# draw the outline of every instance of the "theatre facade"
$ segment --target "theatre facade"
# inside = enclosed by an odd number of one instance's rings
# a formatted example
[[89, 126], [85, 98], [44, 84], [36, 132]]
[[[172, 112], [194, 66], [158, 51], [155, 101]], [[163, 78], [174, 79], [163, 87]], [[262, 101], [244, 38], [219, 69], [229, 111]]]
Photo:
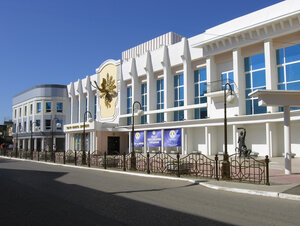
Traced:
[[[66, 137], [66, 150], [83, 150], [83, 142], [91, 153], [102, 154], [127, 153], [131, 151], [132, 111], [141, 108], [144, 114], [134, 116], [135, 127], [134, 140], [135, 150], [141, 152], [191, 153], [198, 152], [208, 155], [213, 155], [224, 151], [224, 85], [229, 82], [236, 97], [236, 102], [227, 104], [228, 132], [228, 154], [234, 153], [238, 144], [239, 130], [245, 129], [247, 147], [260, 155], [280, 156], [284, 153], [283, 118], [283, 106], [263, 106], [256, 96], [248, 95], [257, 90], [300, 90], [300, 6], [298, 0], [288, 0], [235, 19], [207, 30], [203, 33], [190, 38], [186, 38], [172, 32], [163, 35], [123, 52], [121, 60], [107, 60], [100, 65], [95, 74], [70, 83], [67, 87], [70, 104], [70, 123], [63, 126]], [[291, 151], [300, 157], [300, 142], [297, 135], [300, 131], [300, 113], [299, 106], [291, 106]]]

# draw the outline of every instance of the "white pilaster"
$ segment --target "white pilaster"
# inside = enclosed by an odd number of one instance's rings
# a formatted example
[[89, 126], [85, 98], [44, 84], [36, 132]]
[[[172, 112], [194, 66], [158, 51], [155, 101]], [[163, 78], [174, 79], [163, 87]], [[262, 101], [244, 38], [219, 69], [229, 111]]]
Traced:
[[[266, 89], [275, 90], [277, 89], [278, 77], [277, 78], [276, 63], [276, 50], [274, 49], [272, 40], [265, 40], [264, 44], [265, 64], [266, 87]], [[278, 107], [274, 106], [267, 106], [267, 111], [272, 113], [278, 111]]]
[[[138, 77], [137, 72], [136, 66], [136, 62], [135, 58], [132, 58], [131, 69], [129, 73], [131, 75], [132, 79], [132, 105], [135, 101], [139, 101], [141, 104], [141, 84]], [[135, 123], [139, 124], [141, 119], [141, 117], [139, 117], [135, 116], [134, 121], [135, 119]], [[136, 104], [135, 107], [138, 107]], [[134, 109], [131, 110], [134, 111]]]
[[246, 113], [245, 94], [244, 89], [245, 91], [245, 83], [244, 66], [244, 62], [241, 53], [241, 49], [234, 49], [233, 52], [233, 67], [234, 77], [234, 81], [237, 86], [236, 88], [235, 86], [235, 92], [237, 93], [238, 97], [238, 105], [237, 107], [238, 115], [245, 115]]
[[284, 142], [285, 160], [285, 174], [290, 174], [292, 173], [291, 162], [291, 137], [290, 118], [290, 106], [284, 106]]
[[[212, 82], [217, 81], [216, 69], [216, 65], [214, 60], [214, 56], [211, 56], [206, 59], [207, 77], [207, 82], [209, 85], [213, 85]], [[210, 117], [212, 113], [210, 112], [212, 111], [211, 106], [211, 101], [212, 103], [211, 97], [207, 97], [208, 108], [207, 111], [207, 116]], [[209, 90], [208, 91], [209, 93]]]
[[[155, 110], [156, 108], [156, 81], [154, 77], [151, 56], [150, 52], [148, 50], [147, 55], [146, 64], [145, 69], [147, 77], [147, 105], [148, 111]], [[147, 122], [151, 123], [155, 123], [156, 121], [156, 120], [155, 114], [151, 114], [147, 116]]]
[[79, 78], [78, 83], [77, 91], [79, 95], [78, 99], [79, 101], [79, 110], [78, 115], [79, 113], [78, 117], [79, 121], [77, 122], [83, 122], [84, 118], [84, 114], [86, 110], [86, 96], [84, 92], [83, 94], [82, 80], [80, 79]]

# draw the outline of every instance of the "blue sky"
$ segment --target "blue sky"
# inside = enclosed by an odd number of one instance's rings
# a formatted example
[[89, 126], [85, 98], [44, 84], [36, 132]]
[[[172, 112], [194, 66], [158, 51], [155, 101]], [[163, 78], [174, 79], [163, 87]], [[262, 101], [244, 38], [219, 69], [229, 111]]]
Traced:
[[208, 1], [198, 0], [172, 1], [160, 0], [80, 0], [0, 0], [0, 77], [1, 81], [0, 98], [1, 107], [0, 114], [0, 123], [7, 118], [11, 118], [11, 109], [12, 97], [22, 91], [39, 84], [67, 84], [78, 79], [95, 73], [95, 69], [104, 61], [108, 59], [121, 59], [121, 52], [165, 33], [172, 31], [188, 38], [203, 32], [207, 29], [235, 18], [271, 5], [282, 1], [280, 0], [254, 0], [250, 1], [236, 0], [212, 0]]

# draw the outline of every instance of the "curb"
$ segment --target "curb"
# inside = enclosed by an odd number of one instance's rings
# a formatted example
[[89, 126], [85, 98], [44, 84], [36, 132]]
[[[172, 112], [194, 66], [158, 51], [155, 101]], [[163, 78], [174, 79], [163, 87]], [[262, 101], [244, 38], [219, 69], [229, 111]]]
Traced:
[[151, 175], [147, 174], [130, 172], [122, 171], [111, 170], [98, 168], [92, 168], [80, 166], [70, 165], [59, 164], [57, 163], [37, 161], [28, 159], [21, 159], [13, 157], [0, 156], [0, 158], [17, 160], [21, 161], [25, 161], [44, 164], [53, 165], [72, 168], [89, 170], [105, 172], [112, 173], [128, 175], [143, 177], [161, 179], [173, 180], [178, 181], [184, 181], [200, 185], [204, 187], [216, 190], [231, 192], [245, 194], [261, 196], [268, 197], [284, 199], [292, 200], [296, 201], [300, 201], [300, 195], [295, 195], [277, 192], [273, 192], [257, 190], [244, 189], [236, 188], [232, 188], [221, 186], [209, 184], [209, 182], [206, 182], [202, 181], [183, 178], [165, 176]]

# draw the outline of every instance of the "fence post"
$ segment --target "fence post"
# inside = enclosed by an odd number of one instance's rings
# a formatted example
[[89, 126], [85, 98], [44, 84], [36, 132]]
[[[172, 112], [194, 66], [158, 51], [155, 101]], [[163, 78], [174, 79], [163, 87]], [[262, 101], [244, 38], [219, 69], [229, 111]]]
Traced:
[[105, 170], [107, 166], [106, 165], [106, 152], [104, 152], [104, 168]]
[[218, 156], [216, 153], [215, 158], [215, 167], [216, 171], [215, 169], [216, 175], [216, 179], [219, 180], [219, 174], [218, 170], [219, 172], [218, 163]]
[[123, 153], [123, 171], [126, 171], [126, 161], [125, 163], [126, 159], [126, 155], [124, 151]]
[[38, 160], [39, 162], [39, 151], [37, 149]]
[[265, 156], [266, 170], [266, 184], [269, 185], [270, 185], [269, 178], [269, 160], [268, 155]]
[[63, 164], [65, 164], [65, 150], [64, 148], [63, 157]]
[[180, 177], [180, 160], [179, 162], [180, 158], [180, 154], [178, 153], [177, 153], [177, 176]]
[[45, 162], [47, 162], [47, 150], [44, 150], [45, 156]]
[[74, 163], [76, 167], [77, 164], [77, 151], [75, 149], [75, 160]]
[[150, 174], [150, 154], [151, 153], [147, 152], [147, 173]]

